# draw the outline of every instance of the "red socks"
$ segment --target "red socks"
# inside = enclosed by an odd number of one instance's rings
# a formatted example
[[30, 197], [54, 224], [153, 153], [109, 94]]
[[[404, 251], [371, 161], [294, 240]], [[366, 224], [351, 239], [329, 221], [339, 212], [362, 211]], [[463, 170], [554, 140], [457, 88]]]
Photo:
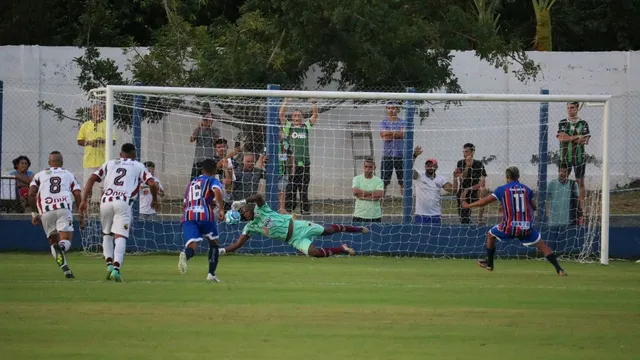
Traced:
[[318, 253], [314, 256], [320, 258], [329, 257], [333, 255], [336, 255], [341, 254], [345, 252], [344, 248], [340, 247], [335, 247], [337, 248], [318, 248]]

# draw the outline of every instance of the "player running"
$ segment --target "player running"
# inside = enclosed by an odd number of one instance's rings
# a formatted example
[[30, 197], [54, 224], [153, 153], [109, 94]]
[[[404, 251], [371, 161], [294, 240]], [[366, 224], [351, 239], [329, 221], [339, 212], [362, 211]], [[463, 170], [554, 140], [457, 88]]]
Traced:
[[219, 250], [221, 254], [235, 251], [243, 246], [252, 234], [260, 234], [271, 239], [282, 241], [287, 243], [308, 256], [321, 258], [341, 254], [355, 255], [355, 251], [344, 243], [342, 247], [330, 248], [318, 248], [312, 244], [313, 238], [342, 232], [355, 233], [369, 233], [368, 229], [364, 227], [334, 224], [323, 226], [312, 222], [301, 220], [294, 220], [291, 215], [280, 214], [272, 210], [261, 195], [255, 194], [243, 200], [232, 203], [232, 209], [238, 211], [244, 220], [249, 221], [244, 228], [239, 238], [232, 244]]
[[139, 190], [140, 183], [147, 183], [152, 195], [152, 207], [157, 209], [157, 187], [153, 177], [142, 163], [136, 161], [136, 148], [131, 142], [122, 145], [119, 159], [107, 161], [96, 171], [90, 177], [85, 186], [80, 211], [82, 217], [86, 211], [88, 198], [90, 200], [94, 182], [103, 182], [103, 192], [100, 202], [100, 217], [103, 235], [103, 252], [107, 267], [107, 280], [114, 280], [118, 282], [122, 282], [120, 271], [126, 250], [126, 243], [129, 233], [132, 220], [131, 206]]
[[[66, 278], [75, 278], [68, 265], [65, 254], [70, 249], [74, 230], [73, 223], [72, 207], [74, 202], [78, 205], [81, 201], [81, 187], [72, 173], [63, 168], [63, 157], [59, 151], [52, 151], [49, 156], [48, 162], [49, 168], [37, 173], [30, 184], [29, 195], [29, 202], [34, 211], [37, 207], [38, 213], [32, 211], [32, 224], [37, 225], [40, 221], [51, 246], [51, 252], [58, 265], [63, 272]], [[84, 226], [82, 216], [79, 222]]]
[[178, 270], [183, 275], [187, 270], [187, 261], [193, 257], [198, 244], [206, 238], [209, 244], [208, 256], [209, 268], [207, 281], [220, 282], [215, 273], [218, 263], [219, 255], [217, 239], [219, 238], [215, 216], [215, 205], [217, 205], [219, 221], [224, 221], [224, 211], [222, 185], [215, 177], [217, 163], [211, 159], [205, 159], [201, 164], [201, 175], [191, 180], [185, 192], [183, 216], [181, 220], [185, 247], [179, 256]]
[[492, 194], [470, 204], [463, 200], [462, 207], [468, 208], [485, 206], [497, 200], [501, 202], [503, 214], [502, 222], [490, 229], [487, 235], [487, 260], [478, 260], [479, 266], [489, 271], [494, 271], [495, 240], [512, 239], [518, 239], [522, 245], [530, 246], [535, 244], [537, 249], [543, 252], [546, 258], [555, 268], [558, 275], [563, 276], [568, 275], [559, 264], [555, 254], [541, 238], [540, 234], [533, 226], [533, 216], [537, 206], [533, 196], [533, 191], [525, 185], [519, 182], [519, 169], [513, 165], [505, 170], [507, 184], [498, 187]]

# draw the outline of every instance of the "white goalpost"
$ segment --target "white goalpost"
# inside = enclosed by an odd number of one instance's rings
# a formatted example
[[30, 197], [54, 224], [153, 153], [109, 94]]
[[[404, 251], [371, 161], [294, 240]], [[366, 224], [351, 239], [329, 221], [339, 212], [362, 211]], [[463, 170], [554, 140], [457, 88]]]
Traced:
[[[134, 142], [138, 146], [140, 161], [152, 161], [166, 193], [160, 213], [151, 217], [136, 216], [128, 251], [179, 251], [182, 247], [180, 227], [181, 202], [185, 186], [196, 168], [199, 156], [222, 158], [233, 152], [228, 168], [219, 171], [226, 188], [228, 202], [254, 188], [264, 195], [272, 208], [296, 213], [297, 218], [322, 223], [353, 223], [359, 210], [380, 211], [382, 222], [370, 224], [372, 231], [365, 236], [342, 235], [317, 240], [330, 243], [349, 242], [363, 254], [469, 258], [483, 255], [486, 231], [500, 220], [498, 206], [487, 207], [482, 214], [476, 207], [468, 219], [460, 213], [458, 201], [463, 179], [453, 179], [465, 143], [475, 144], [474, 158], [484, 165], [487, 192], [505, 183], [504, 172], [508, 166], [519, 166], [522, 182], [535, 190], [539, 205], [535, 221], [545, 238], [563, 258], [609, 264], [610, 142], [611, 95], [484, 94], [405, 93], [186, 88], [139, 86], [108, 86], [91, 91], [90, 102], [106, 105], [106, 134], [111, 134], [123, 117], [133, 118], [136, 140], [120, 135], [116, 147], [106, 146], [106, 160], [116, 158], [121, 143]], [[558, 181], [559, 143], [555, 136], [559, 121], [567, 117], [567, 102], [587, 104], [580, 111], [580, 118], [588, 122], [591, 138], [584, 147], [586, 168], [584, 197], [569, 191], [566, 198], [549, 191], [549, 184]], [[425, 198], [417, 184], [425, 170], [427, 159], [437, 159], [437, 174], [443, 177], [442, 184], [459, 185], [452, 193], [440, 190], [441, 223], [424, 223], [417, 212], [415, 202]], [[385, 186], [385, 197], [365, 204], [356, 204], [353, 188], [359, 186], [354, 178], [363, 173], [365, 158], [375, 164], [375, 174]], [[250, 240], [245, 252], [253, 254], [293, 254], [286, 244], [258, 238]], [[524, 248], [515, 242], [503, 242], [498, 246], [498, 255], [504, 258], [529, 258], [537, 256], [535, 250]], [[384, 138], [382, 133], [389, 124], [386, 119], [394, 110], [403, 124], [404, 140]], [[99, 222], [95, 216], [83, 236], [84, 248], [97, 250], [102, 241], [99, 236]], [[566, 223], [568, 215], [556, 209], [574, 210], [562, 201], [579, 200], [582, 213], [580, 223]], [[297, 111], [302, 115], [301, 130], [309, 149], [303, 154], [303, 145], [290, 130]], [[221, 242], [228, 243], [238, 236], [241, 227], [219, 224]], [[420, 147], [423, 154], [413, 157], [415, 147]], [[287, 147], [291, 148], [290, 158], [281, 151]], [[205, 139], [202, 133], [215, 134]], [[290, 101], [282, 108], [284, 98]]]

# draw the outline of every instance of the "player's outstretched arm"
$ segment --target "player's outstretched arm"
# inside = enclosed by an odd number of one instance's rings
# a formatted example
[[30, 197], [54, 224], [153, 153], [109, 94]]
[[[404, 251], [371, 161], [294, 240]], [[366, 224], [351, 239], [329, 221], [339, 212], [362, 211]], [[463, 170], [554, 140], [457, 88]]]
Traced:
[[238, 249], [242, 247], [243, 247], [246, 242], [250, 237], [249, 235], [241, 234], [240, 236], [235, 242], [228, 246], [224, 248], [220, 248], [219, 250], [220, 254], [222, 254], [234, 252]]
[[249, 203], [255, 203], [258, 207], [262, 207], [265, 203], [265, 200], [263, 196], [259, 194], [255, 194], [250, 196], [243, 200], [233, 202], [232, 205], [232, 209], [236, 210], [237, 211], [246, 204]]
[[485, 206], [497, 200], [492, 194], [470, 204], [466, 202], [466, 198], [462, 203], [462, 208], [466, 208], [481, 207]]
[[224, 211], [223, 195], [221, 189], [217, 187], [214, 187], [213, 189], [216, 203], [219, 211], [219, 221], [224, 221], [225, 214]]
[[158, 210], [158, 188], [157, 184], [153, 178], [148, 178], [150, 179], [147, 179], [146, 183], [149, 187], [150, 192], [152, 196], [152, 200], [151, 205], [153, 209]]

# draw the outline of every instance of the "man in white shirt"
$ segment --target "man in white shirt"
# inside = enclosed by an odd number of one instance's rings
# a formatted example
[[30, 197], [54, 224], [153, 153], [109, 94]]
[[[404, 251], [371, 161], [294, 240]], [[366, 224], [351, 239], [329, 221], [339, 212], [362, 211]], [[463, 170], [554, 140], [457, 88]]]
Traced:
[[[152, 196], [149, 187], [150, 186], [145, 183], [140, 184], [140, 208], [139, 213], [143, 215], [143, 219], [147, 218], [151, 218], [157, 214], [156, 210], [151, 206], [152, 200]], [[155, 163], [151, 161], [144, 162], [144, 164], [154, 180], [157, 186], [158, 191], [157, 194], [158, 197], [164, 197], [165, 193], [162, 185], [158, 178], [155, 175]]]
[[[425, 161], [425, 172], [419, 172], [414, 169], [413, 172], [414, 186], [416, 190], [416, 194], [415, 223], [423, 224], [427, 223], [432, 224], [441, 224], [441, 190], [443, 189], [449, 193], [453, 193], [457, 186], [457, 177], [455, 177], [453, 186], [444, 176], [436, 174], [438, 163], [436, 159], [430, 158]], [[419, 146], [414, 151], [414, 161], [423, 151]]]

